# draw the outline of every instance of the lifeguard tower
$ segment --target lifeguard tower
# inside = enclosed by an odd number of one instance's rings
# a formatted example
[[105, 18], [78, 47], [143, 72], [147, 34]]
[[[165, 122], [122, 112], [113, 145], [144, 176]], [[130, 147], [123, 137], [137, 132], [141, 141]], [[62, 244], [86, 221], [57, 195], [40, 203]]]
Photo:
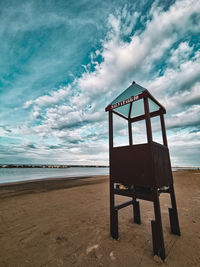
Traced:
[[[173, 234], [180, 235], [180, 231], [176, 203], [170, 159], [165, 128], [164, 115], [166, 112], [165, 108], [150, 94], [148, 90], [133, 82], [130, 86], [105, 108], [109, 113], [109, 149], [110, 171], [110, 231], [111, 235], [114, 239], [118, 239], [118, 211], [123, 208], [129, 205], [133, 205], [134, 217], [134, 223], [141, 224], [139, 203], [138, 199], [146, 200], [153, 202], [155, 216], [155, 220], [151, 220], [153, 248], [153, 254], [159, 256], [163, 261], [165, 258], [165, 252], [159, 197], [161, 193], [169, 193], [171, 200], [171, 208], [169, 208], [170, 227]], [[129, 145], [114, 147], [113, 142], [113, 113], [127, 121], [129, 141]], [[141, 120], [145, 120], [146, 127], [147, 143], [139, 144], [134, 144], [132, 136], [132, 124]], [[161, 128], [163, 144], [158, 143], [153, 141], [152, 135], [151, 118], [156, 116], [160, 117]], [[130, 201], [123, 203], [119, 205], [115, 205], [115, 195], [120, 195], [130, 197]]]

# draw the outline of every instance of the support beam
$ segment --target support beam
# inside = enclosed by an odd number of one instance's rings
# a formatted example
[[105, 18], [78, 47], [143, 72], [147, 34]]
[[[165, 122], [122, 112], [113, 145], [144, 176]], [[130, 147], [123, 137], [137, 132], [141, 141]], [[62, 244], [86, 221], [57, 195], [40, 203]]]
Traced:
[[119, 189], [114, 189], [114, 194], [128, 197], [133, 197], [131, 198], [135, 197], [135, 198], [144, 200], [153, 202], [153, 198], [152, 194], [141, 192], [134, 193], [130, 192], [127, 192], [127, 190], [121, 190], [123, 189], [117, 190]]
[[144, 98], [144, 102], [145, 118], [146, 125], [147, 137], [148, 143], [152, 142], [153, 138], [152, 137], [152, 133], [151, 124], [149, 111], [149, 107], [148, 98], [146, 98], [148, 97]]
[[180, 230], [178, 216], [177, 208], [176, 203], [174, 188], [173, 184], [171, 185], [170, 186], [170, 195], [172, 208], [169, 208], [169, 213], [170, 223], [171, 233], [174, 234], [181, 236], [179, 235], [181, 235]]
[[130, 119], [131, 116], [132, 106], [133, 103], [131, 102], [130, 104], [128, 118]]
[[130, 105], [128, 117], [128, 125], [129, 139], [129, 145], [132, 145], [133, 144], [132, 131], [132, 126], [130, 118], [131, 116], [132, 107], [132, 103], [131, 101]]
[[[131, 118], [131, 122], [136, 122], [142, 120], [146, 119], [145, 118], [145, 115], [141, 115], [133, 118]], [[158, 116], [161, 114], [162, 114], [162, 110], [158, 110], [158, 111], [151, 112], [150, 114], [150, 118]]]
[[[114, 188], [114, 184], [112, 181], [112, 168], [110, 168], [110, 233], [111, 235], [114, 239], [118, 239], [118, 211], [116, 210], [115, 209]], [[109, 159], [110, 165], [111, 167], [111, 162], [113, 147], [113, 111], [109, 111]]]
[[162, 114], [160, 114], [161, 128], [162, 132], [163, 144], [166, 146], [168, 146], [167, 141], [166, 130], [165, 126], [164, 115]]
[[128, 201], [123, 203], [116, 206], [115, 207], [116, 210], [119, 210], [132, 204], [133, 204], [133, 203], [132, 199], [131, 201]]
[[156, 255], [160, 257], [163, 261], [165, 258], [165, 253], [164, 242], [162, 225], [160, 207], [159, 197], [158, 194], [157, 189], [154, 189], [152, 193], [153, 193], [154, 199], [154, 206], [155, 220], [152, 220], [151, 222], [152, 232], [153, 250], [154, 255]]
[[111, 237], [117, 240], [119, 236], [118, 229], [118, 210], [116, 209], [115, 208], [111, 214], [112, 218], [111, 216], [110, 227], [110, 231]]
[[129, 144], [130, 146], [133, 145], [132, 131], [132, 125], [130, 120], [128, 121], [128, 125], [129, 139]]
[[136, 198], [133, 198], [133, 209], [134, 219], [134, 223], [141, 224], [141, 220], [140, 211], [139, 201], [136, 200]]
[[164, 106], [161, 105], [151, 94], [148, 90], [146, 90], [147, 92], [147, 96], [155, 103], [159, 106], [160, 106], [160, 108], [164, 111], [162, 112], [166, 113], [166, 111], [164, 107]]
[[[113, 113], [119, 116], [124, 119], [128, 120], [128, 118], [121, 114], [113, 110], [112, 111]], [[109, 110], [109, 112], [110, 112], [110, 111]]]
[[113, 147], [113, 112], [111, 111], [109, 111], [109, 145], [110, 159], [111, 161], [111, 151]]

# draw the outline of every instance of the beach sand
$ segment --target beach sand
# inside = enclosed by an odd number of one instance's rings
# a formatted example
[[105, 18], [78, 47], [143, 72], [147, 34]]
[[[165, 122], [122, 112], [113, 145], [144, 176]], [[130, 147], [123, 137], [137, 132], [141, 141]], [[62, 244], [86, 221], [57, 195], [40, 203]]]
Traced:
[[[181, 233], [180, 237], [170, 234], [168, 211], [170, 202], [168, 194], [162, 194], [160, 198], [166, 252], [167, 256], [165, 263], [156, 262], [152, 254], [151, 226], [150, 221], [154, 218], [152, 202], [140, 201], [142, 225], [133, 224], [132, 207], [130, 206], [119, 211], [119, 241], [113, 240], [109, 235], [109, 189], [107, 176], [88, 177], [83, 179], [52, 179], [22, 183], [4, 186], [0, 186], [0, 266], [29, 266], [99, 266], [123, 266], [156, 266], [160, 264], [164, 266], [200, 266], [200, 171], [182, 171], [174, 172], [174, 178]], [[127, 201], [126, 197], [117, 197], [117, 203]]]

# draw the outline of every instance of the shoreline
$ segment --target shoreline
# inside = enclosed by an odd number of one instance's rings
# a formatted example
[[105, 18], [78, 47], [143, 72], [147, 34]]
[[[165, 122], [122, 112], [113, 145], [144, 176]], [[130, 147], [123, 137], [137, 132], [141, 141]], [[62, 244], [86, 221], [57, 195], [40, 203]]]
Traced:
[[[99, 174], [97, 175], [88, 175], [70, 176], [63, 176], [47, 177], [36, 179], [25, 180], [19, 181], [8, 182], [4, 183], [0, 183], [0, 190], [2, 186], [3, 187], [19, 185], [31, 184], [43, 182], [63, 181], [68, 181], [84, 179], [91, 178], [96, 178], [100, 177], [105, 176], [109, 177], [109, 174]], [[173, 170], [172, 171], [173, 174], [177, 172], [184, 172], [188, 171], [190, 172], [195, 171], [199, 171], [199, 168], [194, 168], [188, 169], [182, 168], [178, 168]]]
[[[98, 184], [107, 182], [109, 184], [109, 175], [88, 175], [86, 176], [75, 176], [67, 177], [69, 176], [61, 177], [54, 177], [44, 178], [29, 180], [20, 181], [5, 183], [0, 184], [0, 199], [9, 198], [15, 196], [20, 196], [26, 194], [39, 193], [58, 190], [84, 186]], [[173, 176], [175, 176], [187, 173], [191, 175], [200, 174], [200, 170], [187, 170], [181, 169], [183, 170], [177, 170], [173, 171]]]
[[9, 183], [0, 184], [0, 199], [27, 194], [38, 193], [46, 192], [51, 191], [62, 189], [66, 189], [75, 187], [86, 186], [92, 184], [96, 184], [103, 183], [108, 180], [108, 175], [96, 175], [92, 176], [88, 176], [70, 177], [57, 177], [41, 179], [24, 181]]
[[55, 169], [51, 168], [10, 168], [0, 169], [0, 186], [6, 184], [21, 182], [42, 180], [44, 179], [67, 178], [71, 179], [73, 177], [78, 177], [76, 178], [90, 176], [102, 175], [106, 175], [110, 172], [108, 172], [108, 168], [78, 168], [74, 167], [76, 168], [59, 168]]
[[64, 181], [69, 180], [69, 181], [78, 179], [76, 180], [91, 178], [106, 176], [108, 176], [109, 175], [104, 175], [98, 174], [100, 175], [93, 175], [75, 176], [59, 176], [43, 178], [35, 179], [26, 180], [20, 181], [16, 181], [5, 183], [0, 183], [0, 188], [6, 186], [18, 185], [22, 185], [32, 183], [36, 183], [46, 181], [46, 182], [57, 181]]

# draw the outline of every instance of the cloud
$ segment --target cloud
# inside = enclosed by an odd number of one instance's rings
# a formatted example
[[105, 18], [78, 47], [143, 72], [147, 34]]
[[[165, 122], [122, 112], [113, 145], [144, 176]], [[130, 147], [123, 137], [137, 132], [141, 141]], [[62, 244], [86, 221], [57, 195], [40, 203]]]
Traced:
[[200, 125], [200, 105], [194, 105], [181, 112], [176, 114], [174, 114], [167, 120], [166, 124], [169, 129], [172, 128], [177, 128], [182, 127], [184, 128], [190, 126], [188, 127], [196, 126]]
[[172, 161], [175, 167], [176, 166], [191, 166], [195, 167], [200, 165], [199, 162], [199, 157], [200, 137], [200, 132], [191, 133], [185, 132], [185, 129], [184, 131], [180, 131], [176, 132], [172, 135], [170, 135], [168, 139], [170, 144], [170, 149]]
[[33, 144], [27, 144], [26, 147], [32, 149], [36, 149], [37, 148], [35, 144], [31, 143]]
[[0, 125], [0, 127], [1, 135], [4, 136], [10, 133], [12, 133], [12, 130], [6, 125]]
[[179, 66], [179, 65], [187, 60], [189, 60], [189, 58], [193, 50], [193, 48], [189, 46], [190, 45], [186, 42], [183, 42], [179, 44], [178, 48], [171, 51], [171, 56], [169, 60], [169, 62], [173, 64], [175, 66]]
[[[184, 1], [184, 5], [181, 1], [177, 1], [167, 12], [156, 10], [154, 11], [152, 20], [147, 21], [145, 30], [141, 33], [135, 33], [131, 38], [131, 42], [125, 42], [120, 39], [120, 18], [115, 18], [114, 16], [110, 16], [109, 20], [113, 30], [107, 35], [109, 40], [103, 43], [101, 55], [103, 59], [103, 61], [95, 66], [95, 71], [91, 73], [89, 72], [83, 74], [79, 81], [79, 85], [86, 95], [88, 94], [97, 96], [103, 92], [109, 96], [109, 92], [111, 89], [114, 94], [118, 88], [118, 84], [123, 84], [122, 81], [127, 79], [133, 72], [139, 68], [148, 57], [151, 62], [161, 57], [165, 51], [183, 35], [192, 28], [191, 18], [200, 7], [199, 3], [195, 1]], [[180, 46], [179, 50], [184, 50], [185, 43]], [[190, 67], [189, 65], [184, 67]], [[199, 25], [196, 26], [198, 29]], [[197, 30], [196, 28], [192, 30]]]
[[71, 95], [70, 88], [70, 86], [68, 86], [52, 92], [48, 95], [41, 96], [34, 100], [30, 100], [28, 101], [24, 104], [24, 108], [28, 108], [32, 105], [34, 104], [41, 107], [42, 106], [48, 106], [57, 104], [63, 101], [66, 101], [66, 97]]
[[[103, 60], [99, 64], [96, 60], [94, 72], [87, 71], [79, 78], [74, 81], [72, 88], [65, 90], [61, 89], [56, 92], [51, 93], [51, 95], [42, 96], [33, 101], [26, 102], [25, 106], [30, 106], [30, 104], [45, 105], [49, 105], [59, 103], [63, 94], [69, 94], [69, 91], [74, 89], [80, 92], [69, 99], [73, 105], [74, 110], [67, 119], [65, 124], [63, 119], [57, 117], [61, 128], [64, 124], [68, 127], [84, 122], [91, 121], [96, 117], [101, 117], [99, 112], [85, 114], [84, 108], [90, 103], [98, 106], [97, 99], [103, 99], [105, 104], [105, 98], [114, 95], [118, 89], [120, 84], [129, 77], [129, 73], [139, 68], [143, 61], [145, 62], [147, 58], [151, 63], [162, 56], [165, 50], [169, 49], [178, 38], [177, 34], [179, 31], [179, 37], [191, 28], [191, 17], [196, 11], [199, 5], [196, 1], [185, 1], [183, 5], [182, 1], [178, 1], [166, 11], [163, 11], [155, 6], [153, 8], [152, 19], [147, 21], [145, 30], [141, 33], [135, 33], [128, 43], [120, 39], [121, 27], [121, 21], [126, 14], [129, 14], [127, 10], [123, 8], [123, 13], [116, 17], [111, 14], [108, 19], [111, 29], [102, 45], [100, 53]], [[172, 49], [169, 62], [176, 65], [179, 61], [179, 69], [167, 68], [163, 76], [157, 78], [153, 81], [149, 83], [149, 87], [158, 95], [160, 91], [165, 92], [167, 88], [171, 88], [172, 92], [187, 86], [190, 87], [193, 82], [199, 79], [199, 58], [187, 61], [188, 58], [192, 51], [192, 47], [189, 46], [187, 42], [181, 42], [177, 49]], [[125, 32], [130, 25], [130, 19], [128, 24], [122, 27]], [[133, 19], [137, 20], [138, 15], [134, 14]], [[82, 111], [78, 111], [79, 107]], [[103, 94], [103, 97], [99, 96]]]
[[[191, 85], [186, 88], [188, 89], [181, 91], [178, 87], [178, 82], [177, 85], [177, 90], [175, 90], [174, 94], [165, 96], [162, 102], [164, 102], [166, 107], [167, 107], [167, 110], [173, 112], [173, 113], [178, 111], [177, 110], [189, 107], [196, 104], [196, 105], [200, 103], [200, 83], [195, 80], [191, 84]], [[179, 75], [177, 75], [177, 80], [179, 79]]]
[[[61, 146], [67, 149], [77, 160], [91, 159], [94, 154], [94, 160], [103, 159], [107, 150], [107, 115], [104, 111], [105, 106], [134, 80], [146, 88], [167, 107], [166, 126], [172, 131], [186, 129], [188, 131], [195, 130], [199, 124], [199, 102], [200, 94], [199, 89], [200, 54], [192, 40], [192, 34], [197, 35], [200, 29], [200, 25], [198, 20], [200, 5], [198, 1], [186, 0], [176, 2], [167, 7], [156, 1], [146, 13], [141, 10], [134, 11], [126, 6], [110, 13], [107, 23], [104, 28], [107, 32], [94, 48], [90, 50], [88, 60], [81, 63], [84, 67], [78, 75], [74, 73], [74, 80], [66, 82], [66, 86], [54, 87], [50, 90], [41, 88], [41, 92], [34, 96], [29, 96], [24, 103], [24, 107], [30, 114], [30, 120], [22, 129], [27, 136], [31, 133], [39, 137], [44, 142], [51, 136], [59, 139], [58, 143], [47, 145], [39, 150], [42, 155], [46, 155], [48, 149], [52, 149], [53, 153], [59, 150], [68, 158]], [[50, 13], [46, 23], [50, 25], [55, 18], [55, 26], [65, 23], [63, 16], [53, 17], [54, 12]], [[38, 68], [29, 68], [38, 75], [48, 68], [48, 60], [38, 62]], [[116, 132], [119, 137], [119, 144], [127, 133], [119, 122], [116, 126]], [[141, 131], [142, 127], [138, 125], [134, 127], [135, 136], [141, 142]], [[54, 56], [50, 66], [50, 70], [58, 68]], [[173, 146], [175, 139], [170, 138], [169, 143]], [[45, 74], [51, 77], [51, 70]], [[46, 25], [38, 20], [39, 25]], [[158, 122], [155, 127], [156, 132], [158, 128]], [[177, 149], [173, 149], [174, 153], [177, 153]], [[95, 146], [99, 153], [95, 152]], [[58, 50], [57, 55], [61, 58]], [[61, 51], [67, 50], [63, 47]]]

